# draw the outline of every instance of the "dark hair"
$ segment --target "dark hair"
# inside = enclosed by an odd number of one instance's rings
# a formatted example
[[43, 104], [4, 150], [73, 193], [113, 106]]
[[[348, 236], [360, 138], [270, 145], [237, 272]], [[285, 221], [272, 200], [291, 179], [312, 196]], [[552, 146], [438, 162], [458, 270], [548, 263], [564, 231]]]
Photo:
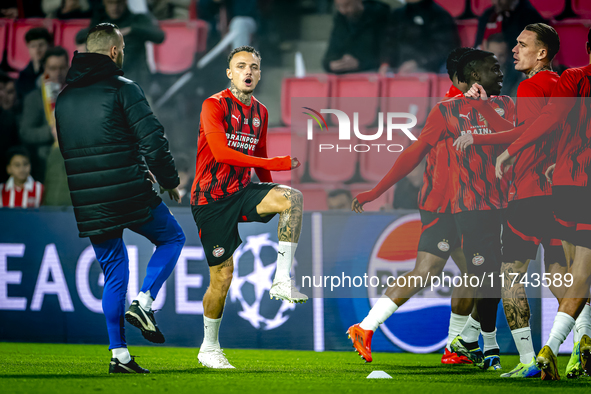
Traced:
[[6, 73], [0, 70], [0, 83], [4, 83], [4, 84], [8, 83], [12, 81], [14, 81], [14, 79], [12, 78]]
[[236, 48], [232, 50], [228, 56], [227, 60], [228, 62], [228, 68], [230, 65], [230, 63], [235, 54], [241, 52], [245, 52], [252, 53], [259, 58], [259, 63], [262, 59], [260, 54], [254, 47], [250, 46], [242, 46]]
[[493, 42], [494, 43], [506, 43], [506, 42], [502, 33], [496, 33], [491, 35], [487, 38], [487, 42], [489, 43]]
[[479, 50], [474, 50], [466, 53], [459, 59], [457, 69], [457, 77], [459, 82], [463, 82], [467, 83], [471, 75], [476, 69], [479, 63], [489, 57], [494, 57], [494, 54], [491, 52]]
[[588, 34], [587, 41], [589, 44], [590, 46], [591, 44], [591, 29], [590, 27]]
[[27, 149], [23, 146], [18, 145], [12, 147], [8, 149], [5, 155], [5, 166], [8, 166], [13, 158], [18, 155], [26, 157], [30, 162], [30, 155]]
[[468, 47], [458, 47], [451, 51], [448, 56], [446, 65], [448, 74], [451, 80], [453, 80], [453, 76], [457, 73], [457, 67], [459, 59], [465, 54], [475, 49]]
[[328, 192], [327, 198], [333, 198], [338, 196], [341, 195], [345, 195], [349, 198], [348, 199], [352, 200], [352, 196], [350, 191], [346, 189], [335, 189]]
[[51, 33], [45, 28], [43, 27], [37, 27], [29, 29], [25, 35], [25, 40], [27, 44], [31, 41], [39, 39], [43, 39], [49, 44], [51, 44], [53, 40]]
[[87, 38], [89, 31], [89, 29], [88, 28], [84, 28], [77, 32], [77, 33], [75, 37], [75, 41], [76, 45], [81, 45], [86, 43]]
[[546, 48], [548, 53], [547, 58], [551, 62], [559, 50], [560, 48], [560, 39], [558, 34], [554, 28], [546, 24], [542, 23], [536, 23], [534, 24], [530, 24], [525, 27], [525, 30], [533, 32], [536, 34], [536, 38], [537, 44]]
[[88, 31], [87, 40], [89, 36], [94, 33], [103, 31], [107, 34], [112, 34], [116, 31], [114, 30], [119, 30], [118, 26], [112, 23], [100, 23], [95, 26]]
[[66, 58], [66, 62], [70, 61], [69, 60], [69, 56], [68, 53], [64, 48], [60, 46], [55, 46], [57, 47], [52, 47], [47, 50], [42, 60], [42, 64], [45, 65], [46, 62], [49, 57], [60, 57], [64, 56]]

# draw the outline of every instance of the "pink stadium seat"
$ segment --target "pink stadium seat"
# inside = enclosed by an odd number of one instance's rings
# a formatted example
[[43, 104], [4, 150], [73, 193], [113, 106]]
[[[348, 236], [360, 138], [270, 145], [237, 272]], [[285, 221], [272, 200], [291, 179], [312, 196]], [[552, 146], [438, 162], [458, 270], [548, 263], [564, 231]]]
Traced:
[[556, 57], [555, 62], [569, 67], [581, 67], [589, 64], [589, 57], [586, 52], [585, 45], [589, 29], [591, 25], [591, 20], [569, 20], [554, 23], [553, 25], [560, 37], [561, 47]]
[[159, 22], [161, 29], [165, 32], [166, 36], [165, 40], [162, 44], [154, 45], [154, 56], [156, 71], [165, 74], [177, 74], [186, 71], [192, 66], [197, 49], [198, 43], [198, 26], [196, 21], [162, 21]]
[[[377, 120], [378, 106], [378, 99], [380, 96], [380, 79], [378, 74], [370, 73], [362, 73], [358, 74], [339, 75], [332, 87], [331, 99], [331, 106], [348, 114], [352, 125], [353, 125], [353, 112], [359, 112], [359, 126], [365, 126], [373, 124]], [[357, 100], [347, 99], [348, 98], [364, 97], [364, 100]], [[336, 116], [332, 116], [333, 123], [337, 125]]]
[[[430, 109], [430, 104], [433, 88], [431, 87], [435, 84], [436, 76], [433, 74], [424, 73], [407, 76], [396, 76], [392, 78], [382, 78], [382, 85], [381, 112], [385, 113], [390, 112], [409, 112], [417, 116], [418, 126], [423, 124]], [[387, 120], [384, 113], [384, 120], [386, 123]]]
[[302, 165], [297, 169], [290, 171], [273, 172], [272, 175], [274, 182], [290, 185], [298, 183], [305, 169], [305, 164], [307, 160], [307, 141], [304, 136], [291, 131], [289, 128], [273, 128], [268, 130], [267, 139], [267, 151], [268, 157], [284, 156], [288, 155], [298, 159]]
[[[352, 178], [355, 173], [358, 157], [358, 153], [354, 151], [353, 146], [360, 142], [354, 137], [349, 141], [342, 141], [338, 139], [338, 133], [334, 132], [315, 133], [314, 140], [310, 142], [309, 161], [309, 172], [311, 177], [315, 180], [321, 182], [344, 182]], [[320, 152], [320, 144], [333, 145], [333, 149], [324, 149]], [[347, 150], [350, 146], [352, 151]], [[337, 146], [339, 147], [338, 153]]]
[[28, 19], [19, 19], [9, 22], [9, 26], [7, 50], [7, 60], [9, 65], [14, 69], [21, 70], [25, 68], [30, 60], [28, 50], [24, 38], [28, 30], [34, 27], [45, 27], [51, 32], [53, 32], [53, 21], [48, 19], [38, 18], [30, 18]]
[[466, 2], [463, 0], [435, 0], [436, 3], [442, 7], [449, 13], [450, 13], [452, 17], [456, 18], [462, 15], [465, 10], [465, 6]]
[[0, 63], [3, 61], [4, 51], [6, 47], [6, 43], [8, 34], [9, 23], [8, 20], [0, 19]]
[[[395, 186], [388, 190], [374, 201], [365, 204], [363, 207], [365, 211], [373, 211], [388, 210], [392, 210], [393, 204], [393, 197], [395, 190]], [[371, 190], [375, 185], [375, 183], [371, 183], [369, 184], [353, 184], [349, 185], [349, 189], [351, 192], [353, 198], [358, 194], [364, 191]]]
[[206, 51], [207, 47], [207, 40], [209, 28], [208, 23], [203, 20], [198, 20], [194, 22], [198, 23], [197, 24], [197, 53], [201, 53]]
[[55, 45], [61, 46], [67, 50], [69, 54], [69, 58], [71, 59], [76, 49], [75, 37], [78, 32], [83, 29], [88, 27], [90, 23], [90, 20], [84, 19], [73, 19], [71, 20], [64, 20], [62, 21], [56, 20], [54, 39]]
[[465, 20], [457, 20], [456, 22], [458, 30], [459, 35], [461, 40], [461, 45], [464, 47], [473, 47], [475, 42], [478, 24], [478, 19], [467, 19]]
[[288, 126], [292, 124], [291, 105], [291, 98], [296, 97], [314, 97], [319, 99], [314, 100], [314, 103], [322, 107], [317, 109], [328, 108], [331, 89], [331, 85], [335, 78], [333, 75], [321, 74], [309, 75], [303, 78], [284, 78], [282, 82], [281, 103], [281, 114], [283, 123]]
[[530, 2], [536, 9], [544, 18], [551, 19], [559, 15], [564, 11], [565, 7], [565, 2], [570, 0], [529, 0]]
[[[376, 149], [366, 152], [359, 152], [360, 172], [361, 176], [366, 180], [370, 182], [378, 182], [386, 175], [402, 152], [396, 152], [402, 149], [395, 146], [389, 148], [394, 152], [387, 151], [386, 147], [380, 147], [379, 153]], [[404, 135], [394, 133], [392, 141], [385, 141], [385, 138], [376, 143], [382, 143], [390, 145], [401, 145], [404, 149], [410, 145], [410, 139]], [[417, 128], [410, 131], [417, 137], [420, 133], [419, 128]]]
[[471, 8], [473, 13], [478, 16], [482, 15], [483, 12], [487, 9], [492, 6], [492, 1], [490, 0], [471, 0]]
[[437, 101], [441, 100], [446, 94], [452, 86], [452, 83], [450, 79], [448, 74], [437, 74], [436, 84], [433, 96]]
[[575, 13], [579, 16], [585, 18], [591, 18], [591, 2], [588, 1], [590, 0], [572, 0], [572, 8]]
[[304, 201], [304, 211], [322, 211], [327, 210], [327, 186], [318, 184], [302, 184], [295, 187], [302, 192]]

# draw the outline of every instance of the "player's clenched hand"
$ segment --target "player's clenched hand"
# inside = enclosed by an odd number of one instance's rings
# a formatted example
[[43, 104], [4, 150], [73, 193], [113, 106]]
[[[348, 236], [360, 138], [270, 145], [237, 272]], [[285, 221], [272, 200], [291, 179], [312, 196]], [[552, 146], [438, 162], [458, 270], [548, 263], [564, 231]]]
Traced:
[[357, 213], [362, 213], [364, 212], [362, 204], [358, 201], [357, 197], [355, 197], [352, 202], [352, 206], [351, 210]]
[[466, 134], [459, 137], [459, 138], [454, 141], [453, 146], [455, 146], [457, 151], [463, 151], [467, 148], [474, 143], [474, 139], [472, 135], [473, 134]]
[[487, 94], [483, 87], [480, 85], [476, 83], [474, 83], [470, 89], [464, 94], [466, 98], [467, 97], [477, 99], [479, 98], [483, 100], [487, 100], [488, 98]]
[[301, 164], [298, 160], [297, 158], [291, 158], [291, 168], [292, 170], [298, 168]]
[[555, 170], [556, 164], [552, 164], [554, 165], [549, 166], [545, 173], [545, 175], [547, 179], [550, 184], [554, 184], [553, 183], [552, 179], [554, 170]]
[[508, 165], [509, 163], [508, 162], [511, 157], [507, 150], [505, 150], [502, 154], [497, 157], [495, 169], [496, 177], [499, 179], [501, 179], [505, 171], [505, 169]]
[[177, 188], [170, 189], [166, 189], [160, 186], [160, 193], [168, 192], [170, 199], [175, 201], [180, 204], [181, 202], [181, 198], [180, 191], [178, 190], [178, 186]]

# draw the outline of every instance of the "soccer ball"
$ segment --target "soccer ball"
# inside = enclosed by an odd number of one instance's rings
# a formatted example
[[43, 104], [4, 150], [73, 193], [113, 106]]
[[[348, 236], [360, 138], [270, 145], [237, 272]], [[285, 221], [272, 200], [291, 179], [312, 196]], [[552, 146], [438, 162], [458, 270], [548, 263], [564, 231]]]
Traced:
[[[284, 324], [289, 318], [287, 311], [295, 309], [295, 304], [284, 301], [280, 302], [270, 300], [269, 291], [272, 285], [274, 274], [276, 269], [278, 244], [269, 239], [269, 232], [258, 235], [248, 236], [245, 241], [234, 253], [234, 274], [230, 291], [230, 302], [240, 302], [242, 310], [237, 314], [242, 318], [250, 323], [254, 328], [268, 330], [276, 328]], [[295, 258], [291, 269], [295, 269], [296, 263]]]

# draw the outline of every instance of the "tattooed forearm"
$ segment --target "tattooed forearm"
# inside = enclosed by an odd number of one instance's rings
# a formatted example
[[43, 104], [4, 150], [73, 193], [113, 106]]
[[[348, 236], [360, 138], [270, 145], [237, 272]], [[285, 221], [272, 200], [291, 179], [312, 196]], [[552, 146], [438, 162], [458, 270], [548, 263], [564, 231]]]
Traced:
[[241, 102], [248, 107], [251, 103], [251, 99], [252, 93], [247, 94], [240, 91], [239, 91], [232, 81], [230, 89], [233, 95]]
[[[511, 330], [528, 327], [530, 318], [530, 309], [524, 286], [521, 282], [521, 278], [527, 273], [514, 269], [514, 263], [503, 263], [501, 268], [504, 278], [504, 286], [502, 289], [503, 306], [508, 324]], [[520, 273], [517, 278], [511, 273]]]
[[283, 197], [290, 201], [290, 207], [280, 213], [278, 232], [279, 241], [298, 243], [302, 227], [303, 205], [303, 198], [302, 193], [297, 190], [289, 188], [282, 189]]

